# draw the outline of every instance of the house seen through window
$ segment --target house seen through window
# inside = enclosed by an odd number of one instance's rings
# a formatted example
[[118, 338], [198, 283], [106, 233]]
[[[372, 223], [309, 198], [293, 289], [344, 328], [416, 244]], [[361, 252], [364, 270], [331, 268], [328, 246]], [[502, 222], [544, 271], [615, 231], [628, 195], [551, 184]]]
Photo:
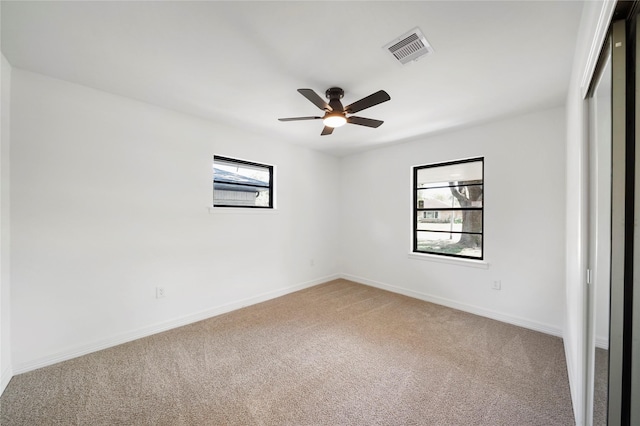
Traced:
[[213, 167], [213, 207], [219, 207], [273, 208], [273, 166], [225, 157], [214, 156]]
[[413, 237], [413, 252], [477, 259], [483, 259], [483, 209], [484, 203], [483, 158], [477, 158], [450, 162], [413, 167], [413, 198], [414, 202]]

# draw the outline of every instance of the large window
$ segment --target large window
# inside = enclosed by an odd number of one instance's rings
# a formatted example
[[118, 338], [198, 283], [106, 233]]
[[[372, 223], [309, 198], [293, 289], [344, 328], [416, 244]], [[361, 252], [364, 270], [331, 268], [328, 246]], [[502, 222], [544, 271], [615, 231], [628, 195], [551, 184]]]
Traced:
[[213, 167], [213, 207], [219, 207], [273, 208], [273, 166], [218, 156], [214, 156]]
[[477, 158], [450, 162], [413, 167], [413, 212], [413, 252], [477, 259], [483, 259], [483, 158]]

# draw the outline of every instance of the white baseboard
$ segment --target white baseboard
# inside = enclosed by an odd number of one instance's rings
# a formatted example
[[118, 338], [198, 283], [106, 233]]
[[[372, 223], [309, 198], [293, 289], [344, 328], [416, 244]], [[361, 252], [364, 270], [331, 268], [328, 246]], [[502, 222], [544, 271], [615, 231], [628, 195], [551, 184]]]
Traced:
[[431, 295], [376, 281], [348, 274], [341, 274], [342, 278], [362, 284], [378, 288], [444, 306], [496, 320], [559, 337], [563, 337], [562, 330], [554, 326], [537, 322], [523, 318], [490, 310], [477, 306], [459, 302], [453, 300]]
[[295, 285], [264, 293], [253, 297], [222, 305], [135, 330], [85, 344], [76, 346], [63, 351], [23, 363], [13, 365], [13, 369], [2, 372], [2, 390], [6, 386], [13, 375], [20, 374], [128, 342], [196, 322], [285, 295], [336, 279], [343, 278], [351, 281], [434, 303], [478, 315], [552, 335], [562, 337], [562, 331], [553, 326], [467, 304], [444, 298], [439, 297], [348, 274], [335, 274]]
[[271, 291], [252, 297], [229, 303], [163, 322], [89, 343], [83, 345], [79, 345], [57, 353], [13, 366], [13, 374], [20, 374], [101, 350], [105, 349], [172, 329], [193, 323], [272, 299], [326, 282], [340, 278], [339, 273], [279, 289]]
[[595, 346], [598, 348], [608, 350], [609, 348], [609, 341], [608, 336], [600, 337], [596, 336], [595, 341]]
[[7, 366], [0, 374], [0, 396], [3, 393], [9, 383], [9, 382], [13, 376], [11, 366]]

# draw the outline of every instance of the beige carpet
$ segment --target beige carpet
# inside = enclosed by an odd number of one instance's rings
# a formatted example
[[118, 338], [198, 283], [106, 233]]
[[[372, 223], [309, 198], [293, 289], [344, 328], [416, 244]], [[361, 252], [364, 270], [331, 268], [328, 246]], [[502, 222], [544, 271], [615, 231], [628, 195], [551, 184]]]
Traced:
[[562, 342], [559, 338], [346, 281], [337, 280], [264, 303], [14, 377], [0, 399], [1, 425], [437, 425], [574, 425]]
[[608, 387], [608, 358], [609, 354], [607, 349], [595, 348], [595, 360], [594, 391], [594, 405], [593, 426], [606, 426], [607, 422]]

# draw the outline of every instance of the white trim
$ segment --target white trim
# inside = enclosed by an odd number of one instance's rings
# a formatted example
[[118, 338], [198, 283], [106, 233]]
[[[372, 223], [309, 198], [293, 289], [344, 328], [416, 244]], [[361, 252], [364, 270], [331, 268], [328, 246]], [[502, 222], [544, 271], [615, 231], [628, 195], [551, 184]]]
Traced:
[[221, 207], [207, 206], [208, 212], [211, 214], [215, 214], [254, 215], [277, 214], [278, 210], [275, 208], [265, 208], [231, 207]]
[[414, 259], [444, 263], [476, 268], [485, 269], [489, 269], [489, 263], [482, 260], [478, 260], [445, 256], [438, 255], [434, 255], [423, 253], [418, 253], [410, 252], [408, 255], [409, 258]]
[[66, 350], [30, 361], [15, 365], [13, 373], [20, 374], [104, 349], [179, 327], [200, 321], [272, 299], [307, 288], [339, 278], [339, 274], [335, 274], [260, 294], [260, 295], [236, 301], [170, 320], [131, 331], [118, 334], [108, 338], [102, 339], [86, 344], [71, 347]]
[[399, 294], [433, 303], [459, 310], [514, 325], [562, 338], [562, 329], [552, 325], [541, 323], [527, 319], [510, 315], [487, 309], [477, 306], [459, 302], [449, 299], [427, 294], [380, 282], [348, 274], [341, 274], [342, 278], [362, 284]]
[[595, 346], [598, 348], [608, 350], [609, 348], [609, 340], [608, 336], [602, 337], [597, 337], [596, 335], [595, 340]]
[[13, 376], [13, 372], [12, 371], [11, 366], [7, 366], [0, 374], [0, 396], [3, 393]]
[[119, 334], [106, 339], [102, 339], [83, 345], [79, 345], [57, 353], [34, 360], [16, 365], [13, 371], [9, 368], [2, 372], [2, 390], [6, 387], [13, 375], [24, 373], [128, 342], [213, 317], [301, 290], [341, 278], [365, 285], [467, 312], [558, 337], [562, 337], [562, 331], [556, 327], [530, 320], [447, 299], [348, 274], [335, 274], [264, 293], [260, 295], [219, 306], [132, 331]]
[[583, 99], [587, 97], [587, 93], [594, 73], [601, 50], [608, 32], [609, 27], [611, 23], [617, 0], [606, 0], [603, 3], [598, 20], [596, 29], [594, 34], [585, 66], [580, 86]]

